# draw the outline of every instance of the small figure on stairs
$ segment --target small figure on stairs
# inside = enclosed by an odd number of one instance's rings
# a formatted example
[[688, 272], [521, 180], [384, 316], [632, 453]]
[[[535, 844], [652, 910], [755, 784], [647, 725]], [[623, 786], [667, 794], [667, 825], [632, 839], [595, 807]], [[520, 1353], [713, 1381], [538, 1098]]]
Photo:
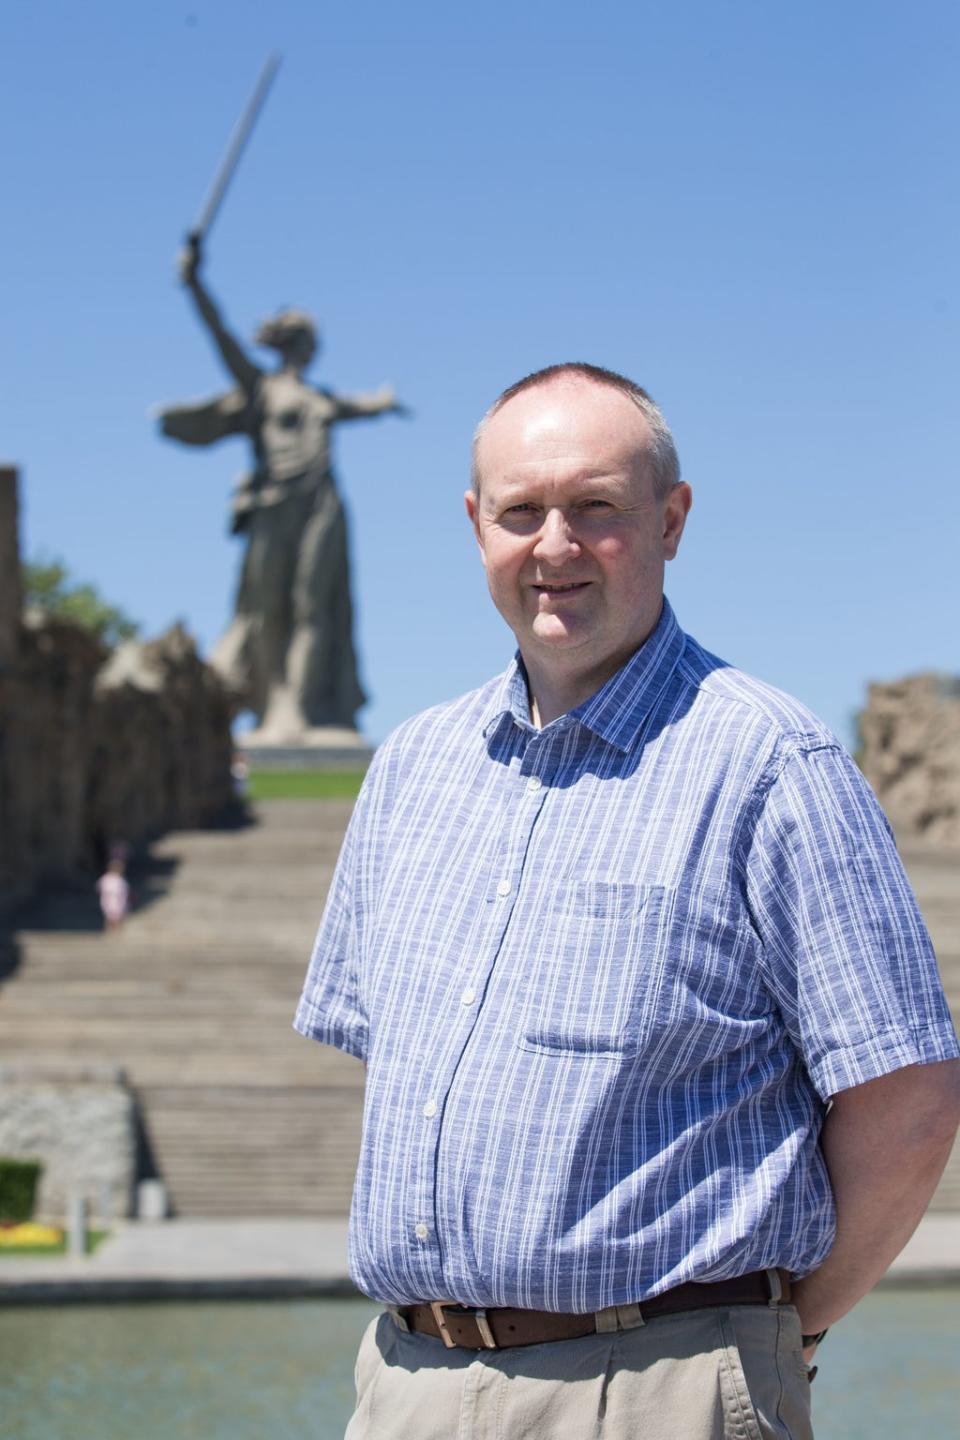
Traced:
[[122, 858], [116, 857], [111, 859], [106, 870], [96, 882], [100, 905], [104, 920], [104, 929], [109, 932], [117, 931], [129, 912], [131, 897], [130, 887], [125, 875], [125, 862]]

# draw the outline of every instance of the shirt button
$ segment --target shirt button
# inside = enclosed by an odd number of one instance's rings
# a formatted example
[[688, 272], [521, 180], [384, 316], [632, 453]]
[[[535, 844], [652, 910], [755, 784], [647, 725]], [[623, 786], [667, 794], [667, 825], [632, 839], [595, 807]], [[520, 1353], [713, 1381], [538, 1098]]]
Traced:
[[476, 993], [473, 987], [468, 987], [462, 992], [461, 999], [461, 1003], [466, 1006], [472, 1005], [476, 997]]
[[423, 1115], [428, 1118], [431, 1118], [436, 1115], [438, 1106], [435, 1099], [430, 1099], [423, 1107]]
[[540, 778], [536, 776], [531, 776], [527, 782], [527, 789], [532, 792], [539, 790], [541, 788], [542, 782]]
[[510, 881], [506, 879], [502, 879], [497, 886], [497, 894], [502, 897], [509, 895], [512, 887]]
[[414, 1232], [417, 1238], [424, 1241], [428, 1236], [428, 1228], [426, 1224], [421, 1221], [414, 1226]]

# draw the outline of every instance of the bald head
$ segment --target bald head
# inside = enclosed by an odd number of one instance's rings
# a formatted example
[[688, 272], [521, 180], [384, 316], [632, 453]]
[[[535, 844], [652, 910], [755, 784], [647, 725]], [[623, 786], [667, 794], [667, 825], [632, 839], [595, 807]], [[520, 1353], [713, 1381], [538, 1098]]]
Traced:
[[[605, 388], [622, 394], [645, 422], [644, 433], [654, 492], [657, 498], [663, 498], [680, 480], [679, 460], [672, 435], [661, 412], [647, 392], [634, 382], [616, 372], [583, 362], [565, 362], [536, 371], [507, 388], [487, 411], [475, 432], [472, 451], [471, 480], [474, 495], [480, 497], [483, 441], [491, 422], [505, 407], [526, 394], [548, 386], [557, 390], [557, 403], [562, 405], [564, 388], [585, 384]], [[632, 430], [628, 411], [623, 410], [623, 423]]]
[[634, 495], [658, 499], [653, 479], [651, 431], [646, 418], [632, 400], [614, 388], [577, 375], [562, 374], [517, 392], [486, 420], [476, 444], [476, 470], [483, 480], [476, 497], [482, 511], [494, 506], [505, 485], [524, 488], [529, 481], [542, 476], [561, 480], [572, 474], [580, 476], [613, 472], [630, 477]]

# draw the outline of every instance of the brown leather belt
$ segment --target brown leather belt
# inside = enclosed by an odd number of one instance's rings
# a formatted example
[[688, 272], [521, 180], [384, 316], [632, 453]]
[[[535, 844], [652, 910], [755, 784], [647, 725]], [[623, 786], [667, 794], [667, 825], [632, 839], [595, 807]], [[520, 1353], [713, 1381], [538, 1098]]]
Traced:
[[[437, 1301], [397, 1308], [397, 1313], [412, 1331], [441, 1339], [448, 1348], [490, 1349], [529, 1345], [580, 1337], [598, 1332], [598, 1313], [568, 1314], [523, 1309], [463, 1307], [455, 1302]], [[779, 1294], [771, 1284], [770, 1272], [760, 1271], [718, 1282], [682, 1284], [636, 1305], [616, 1307], [621, 1311], [630, 1311], [636, 1325], [659, 1316], [703, 1308], [790, 1302], [790, 1281], [787, 1271], [774, 1272], [780, 1279]], [[612, 1322], [608, 1328], [616, 1329], [615, 1311], [611, 1309]]]

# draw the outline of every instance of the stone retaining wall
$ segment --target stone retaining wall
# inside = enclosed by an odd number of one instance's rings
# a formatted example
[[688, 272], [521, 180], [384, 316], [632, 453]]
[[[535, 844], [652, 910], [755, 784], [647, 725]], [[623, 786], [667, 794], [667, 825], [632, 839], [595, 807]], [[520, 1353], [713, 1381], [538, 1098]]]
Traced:
[[0, 1157], [39, 1160], [43, 1165], [35, 1211], [36, 1218], [47, 1223], [64, 1224], [72, 1197], [85, 1197], [93, 1225], [124, 1217], [131, 1212], [136, 1162], [135, 1101], [119, 1075], [109, 1076], [66, 1069], [45, 1075], [0, 1071]]

